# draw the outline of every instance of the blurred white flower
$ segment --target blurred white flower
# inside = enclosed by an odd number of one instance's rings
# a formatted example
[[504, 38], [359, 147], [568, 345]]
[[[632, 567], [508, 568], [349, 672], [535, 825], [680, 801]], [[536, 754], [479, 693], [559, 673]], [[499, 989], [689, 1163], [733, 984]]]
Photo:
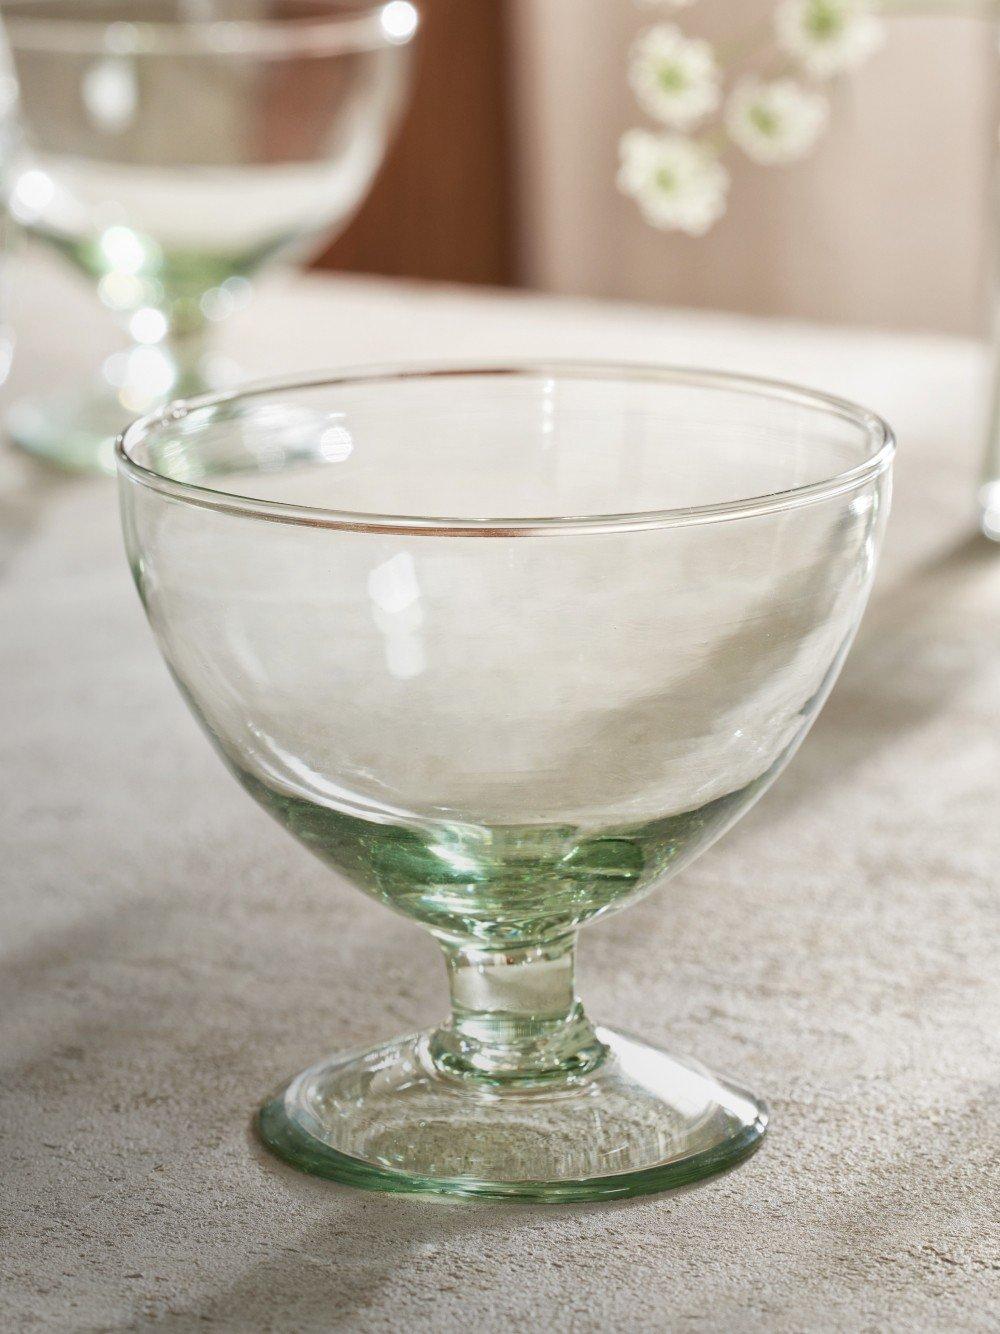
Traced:
[[618, 178], [619, 189], [636, 200], [645, 218], [650, 224], [665, 230], [679, 230], [694, 236], [704, 235], [725, 211], [729, 177], [714, 152], [702, 145], [678, 134], [633, 129], [624, 134], [620, 142], [621, 163]]
[[730, 96], [726, 110], [726, 124], [732, 140], [754, 161], [767, 165], [793, 161], [809, 152], [827, 124], [829, 110], [827, 100], [822, 93], [808, 90], [792, 79], [761, 81], [755, 78], [746, 78], [738, 83]]
[[884, 23], [873, 13], [868, 0], [783, 0], [775, 12], [775, 33], [780, 47], [797, 60], [808, 75], [818, 79], [828, 78], [861, 64], [881, 46], [885, 39]]
[[653, 9], [653, 8], [678, 10], [689, 7], [696, 1], [694, 0], [634, 0], [639, 7]]
[[717, 108], [719, 102], [719, 70], [710, 44], [702, 39], [688, 38], [673, 24], [658, 24], [640, 35], [633, 46], [629, 70], [630, 83], [639, 102], [650, 115], [675, 128], [686, 129]]

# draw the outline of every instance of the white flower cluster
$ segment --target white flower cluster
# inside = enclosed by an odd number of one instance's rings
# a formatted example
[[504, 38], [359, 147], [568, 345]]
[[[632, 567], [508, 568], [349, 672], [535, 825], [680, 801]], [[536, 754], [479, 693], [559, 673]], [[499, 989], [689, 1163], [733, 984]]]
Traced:
[[884, 25], [865, 0], [783, 0], [776, 11], [774, 20], [775, 32], [779, 46], [799, 63], [807, 75], [817, 79], [826, 79], [860, 65], [880, 48], [885, 38]]
[[[738, 80], [726, 99], [719, 129], [700, 141], [689, 135], [723, 105], [723, 71], [709, 42], [686, 36], [675, 24], [660, 22], [644, 31], [632, 46], [628, 78], [640, 107], [665, 129], [627, 131], [620, 143], [619, 189], [636, 201], [648, 223], [661, 228], [701, 236], [724, 214], [730, 177], [719, 157], [726, 138], [756, 163], [771, 165], [792, 162], [810, 152], [829, 120], [829, 104], [824, 93], [789, 75], [766, 80], [749, 73]], [[878, 49], [884, 39], [883, 24], [873, 11], [872, 0], [781, 0], [774, 14], [772, 40], [808, 80], [827, 80], [860, 64]], [[646, 8], [682, 9], [694, 0], [635, 0]]]
[[828, 118], [828, 102], [821, 93], [810, 91], [791, 78], [765, 82], [748, 77], [737, 84], [729, 98], [726, 110], [726, 124], [730, 137], [754, 161], [766, 165], [790, 162], [809, 153], [825, 126]]
[[712, 48], [706, 40], [686, 38], [679, 28], [671, 24], [658, 24], [641, 35], [634, 45], [629, 70], [630, 82], [637, 99], [650, 116], [674, 128], [688, 129], [717, 108], [720, 100], [720, 74]]
[[646, 220], [652, 225], [665, 230], [680, 230], [694, 236], [704, 235], [724, 212], [729, 179], [727, 171], [712, 151], [683, 135], [635, 129], [624, 134], [620, 142], [621, 163], [618, 176], [618, 187], [637, 201]]

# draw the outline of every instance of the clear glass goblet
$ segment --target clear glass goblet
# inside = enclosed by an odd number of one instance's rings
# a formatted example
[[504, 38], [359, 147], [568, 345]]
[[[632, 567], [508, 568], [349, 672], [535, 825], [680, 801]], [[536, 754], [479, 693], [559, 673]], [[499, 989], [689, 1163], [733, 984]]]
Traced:
[[114, 438], [130, 420], [172, 397], [201, 394], [234, 376], [207, 346], [212, 327], [249, 299], [251, 276], [273, 260], [303, 260], [346, 222], [364, 196], [379, 165], [403, 101], [417, 9], [405, 0], [0, 0], [19, 93], [23, 143], [4, 175], [3, 193], [12, 216], [96, 283], [101, 301], [116, 317], [134, 345], [106, 362], [97, 384], [16, 403], [6, 416], [9, 433], [20, 446], [68, 467], [113, 470]]
[[843, 662], [869, 592], [888, 504], [893, 438], [877, 416], [829, 397], [777, 384], [697, 371], [556, 364], [505, 368], [373, 371], [315, 381], [277, 383], [171, 407], [131, 426], [117, 447], [125, 539], [136, 584], [170, 670], [224, 762], [262, 807], [350, 883], [431, 931], [444, 952], [453, 1010], [442, 1026], [319, 1062], [265, 1104], [259, 1129], [272, 1149], [307, 1171], [370, 1188], [561, 1200], [637, 1194], [687, 1182], [736, 1162], [760, 1142], [768, 1116], [761, 1100], [697, 1064], [590, 1021], [574, 992], [574, 944], [579, 927], [641, 898], [710, 846], [773, 782], [814, 720]]

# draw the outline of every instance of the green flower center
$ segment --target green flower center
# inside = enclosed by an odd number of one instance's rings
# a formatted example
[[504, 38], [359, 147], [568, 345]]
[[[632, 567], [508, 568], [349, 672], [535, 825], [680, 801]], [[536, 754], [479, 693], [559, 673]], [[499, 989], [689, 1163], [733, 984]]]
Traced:
[[661, 89], [665, 92], [671, 94], [683, 91], [687, 83], [683, 70], [675, 64], [662, 64], [657, 71], [657, 81]]
[[845, 16], [841, 7], [826, 0], [813, 0], [806, 17], [806, 28], [813, 37], [822, 40], [834, 39], [842, 30], [845, 22]]
[[676, 187], [677, 182], [675, 174], [669, 169], [665, 167], [661, 167], [656, 171], [654, 179], [657, 188], [664, 193], [671, 193]]
[[780, 120], [763, 105], [757, 104], [749, 108], [748, 119], [754, 128], [766, 137], [774, 137], [780, 129]]

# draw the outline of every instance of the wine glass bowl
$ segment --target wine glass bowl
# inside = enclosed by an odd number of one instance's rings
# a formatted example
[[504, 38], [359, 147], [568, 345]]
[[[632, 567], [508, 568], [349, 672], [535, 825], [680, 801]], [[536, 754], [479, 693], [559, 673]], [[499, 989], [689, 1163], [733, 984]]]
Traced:
[[19, 89], [23, 141], [5, 178], [4, 192], [10, 213], [36, 238], [53, 248], [96, 284], [98, 295], [132, 341], [132, 350], [110, 358], [97, 388], [14, 405], [9, 415], [10, 434], [23, 447], [72, 467], [113, 469], [113, 438], [133, 418], [171, 397], [204, 393], [230, 372], [208, 348], [212, 328], [249, 299], [251, 277], [267, 264], [304, 260], [346, 223], [371, 184], [402, 105], [418, 11], [408, 0], [266, 0], [4, 0], [0, 6]]
[[135, 580], [163, 653], [193, 710], [227, 765], [256, 800], [344, 879], [434, 933], [446, 958], [453, 1010], [445, 1025], [307, 1070], [265, 1106], [260, 1128], [271, 1147], [309, 1171], [379, 1188], [574, 1200], [661, 1189], [727, 1166], [757, 1146], [767, 1118], [760, 1100], [696, 1065], [590, 1023], [573, 990], [573, 945], [581, 925], [630, 904], [678, 872], [731, 825], [773, 781], [813, 722], [846, 654], [870, 588], [887, 507], [893, 441], [876, 416], [820, 394], [727, 375], [653, 368], [555, 364], [505, 368], [389, 370], [270, 385], [172, 406], [132, 426], [117, 447], [125, 536]]

